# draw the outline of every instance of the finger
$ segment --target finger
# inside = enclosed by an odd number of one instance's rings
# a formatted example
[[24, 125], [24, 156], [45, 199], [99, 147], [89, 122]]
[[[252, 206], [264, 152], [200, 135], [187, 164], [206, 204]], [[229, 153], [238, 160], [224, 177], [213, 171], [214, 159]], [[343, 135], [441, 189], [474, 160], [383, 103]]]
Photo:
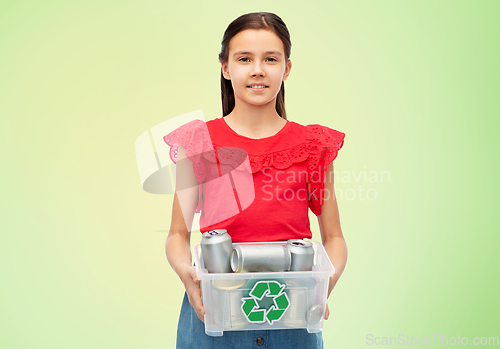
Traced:
[[329, 312], [330, 314], [328, 304], [326, 305], [325, 316], [325, 320], [328, 320], [329, 316]]
[[192, 297], [188, 296], [188, 299], [190, 304], [195, 311], [196, 314], [199, 319], [203, 322], [204, 322], [204, 310], [202, 306], [200, 307]]
[[205, 315], [205, 311], [202, 303], [201, 298], [198, 297], [194, 300], [195, 304], [195, 308], [197, 312], [198, 313], [203, 317]]
[[191, 277], [192, 279], [195, 283], [199, 283], [200, 281], [200, 280], [197, 275], [197, 273], [195, 268], [194, 266], [191, 273]]
[[193, 297], [193, 308], [197, 311], [195, 312], [202, 314], [200, 315], [204, 315], [204, 308], [201, 301], [201, 298], [197, 297]]
[[199, 319], [203, 322], [204, 322], [204, 316], [197, 312], [197, 315]]
[[202, 303], [201, 296], [200, 281], [197, 276], [196, 269], [194, 266], [191, 269], [191, 278], [194, 284], [187, 285], [186, 290], [188, 294], [188, 299], [191, 305], [194, 309], [199, 319], [204, 323], [204, 319], [205, 311]]
[[201, 292], [199, 288], [195, 286], [188, 291], [188, 299], [191, 305], [195, 310], [199, 318], [201, 315], [201, 320], [205, 314], [205, 311], [202, 303], [201, 296]]
[[204, 322], [204, 319], [205, 311], [201, 301], [201, 299], [198, 301], [193, 302], [195, 303], [195, 304], [194, 308], [199, 319], [203, 322]]

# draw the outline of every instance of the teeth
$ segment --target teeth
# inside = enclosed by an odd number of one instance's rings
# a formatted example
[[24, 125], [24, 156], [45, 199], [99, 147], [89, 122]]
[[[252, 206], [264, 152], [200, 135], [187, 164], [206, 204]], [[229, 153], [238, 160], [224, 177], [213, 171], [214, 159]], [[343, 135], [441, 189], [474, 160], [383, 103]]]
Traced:
[[249, 87], [256, 88], [265, 88], [265, 86], [263, 85], [254, 85]]

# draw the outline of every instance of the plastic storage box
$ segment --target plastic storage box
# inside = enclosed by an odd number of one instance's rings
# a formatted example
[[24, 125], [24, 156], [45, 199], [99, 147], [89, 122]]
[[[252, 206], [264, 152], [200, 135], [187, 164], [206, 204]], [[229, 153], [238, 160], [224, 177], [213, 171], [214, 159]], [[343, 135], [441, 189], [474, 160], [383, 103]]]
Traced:
[[[193, 247], [197, 275], [200, 280], [203, 304], [205, 309], [205, 331], [208, 336], [222, 336], [224, 331], [291, 329], [304, 328], [311, 333], [322, 331], [326, 306], [329, 279], [334, 273], [334, 268], [322, 244], [312, 241], [315, 250], [314, 265], [311, 271], [265, 272], [243, 273], [210, 273], [205, 269], [201, 253], [201, 246], [197, 245]], [[280, 244], [285, 246], [287, 242], [272, 242], [270, 243], [241, 243], [241, 245], [260, 244]], [[233, 247], [238, 244], [233, 243]]]

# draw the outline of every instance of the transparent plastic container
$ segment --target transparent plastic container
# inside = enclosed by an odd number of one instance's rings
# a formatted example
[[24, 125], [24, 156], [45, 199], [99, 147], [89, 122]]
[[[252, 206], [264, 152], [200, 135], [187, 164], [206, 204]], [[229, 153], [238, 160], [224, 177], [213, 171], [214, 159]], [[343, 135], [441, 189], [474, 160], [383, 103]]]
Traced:
[[[240, 273], [209, 273], [205, 268], [201, 253], [201, 246], [197, 245], [193, 247], [196, 269], [200, 284], [205, 312], [204, 320], [206, 334], [212, 336], [222, 336], [224, 331], [290, 329], [305, 328], [309, 333], [322, 332], [326, 305], [329, 279], [334, 273], [334, 268], [322, 244], [311, 240], [315, 252], [313, 271], [264, 272]], [[285, 246], [287, 242], [272, 242], [270, 243], [241, 243], [241, 245], [262, 244], [280, 244]], [[233, 243], [233, 247], [238, 244]]]

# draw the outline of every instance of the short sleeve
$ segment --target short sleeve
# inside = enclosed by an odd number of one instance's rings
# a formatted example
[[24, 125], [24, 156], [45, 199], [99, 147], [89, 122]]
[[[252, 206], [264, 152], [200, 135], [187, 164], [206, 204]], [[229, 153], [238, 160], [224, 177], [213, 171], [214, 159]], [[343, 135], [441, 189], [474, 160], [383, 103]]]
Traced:
[[308, 179], [309, 201], [309, 207], [315, 215], [321, 214], [321, 206], [323, 205], [324, 193], [324, 185], [327, 168], [337, 156], [338, 152], [343, 146], [345, 134], [336, 130], [320, 125], [315, 124], [306, 126], [306, 145], [309, 156], [308, 161]]
[[209, 133], [205, 122], [201, 120], [193, 120], [176, 129], [163, 137], [164, 141], [170, 146], [170, 158], [175, 164], [177, 161], [178, 147], [180, 146], [186, 149], [186, 157], [190, 159], [193, 163], [193, 169], [197, 178], [200, 183], [205, 179], [206, 173], [202, 155], [207, 156], [206, 154], [213, 152], [213, 146], [211, 142]]

